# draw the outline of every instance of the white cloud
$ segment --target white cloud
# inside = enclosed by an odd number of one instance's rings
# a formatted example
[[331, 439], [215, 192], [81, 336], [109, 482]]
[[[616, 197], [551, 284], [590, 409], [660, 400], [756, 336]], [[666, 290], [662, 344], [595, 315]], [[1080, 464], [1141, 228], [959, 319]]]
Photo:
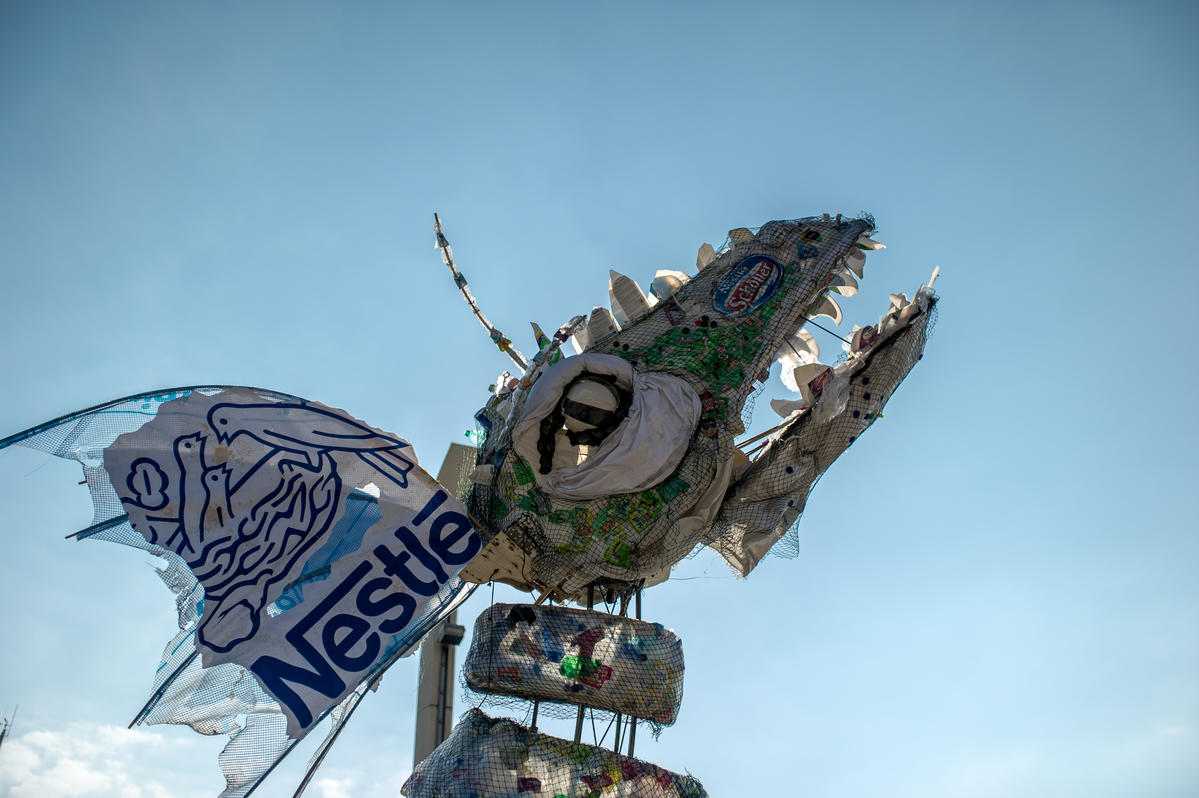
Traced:
[[[141, 729], [131, 730], [104, 724], [74, 723], [61, 730], [36, 730], [6, 739], [0, 758], [0, 794], [13, 798], [74, 798], [78, 796], [114, 796], [118, 798], [182, 798], [192, 796], [211, 798], [222, 786], [216, 765], [216, 750], [207, 755], [191, 741], [170, 739], [167, 735]], [[196, 769], [180, 768], [180, 762], [196, 762]]]
[[348, 778], [344, 779], [321, 778], [313, 781], [313, 786], [319, 791], [318, 798], [351, 798], [352, 793], [350, 791], [353, 784], [353, 780]]

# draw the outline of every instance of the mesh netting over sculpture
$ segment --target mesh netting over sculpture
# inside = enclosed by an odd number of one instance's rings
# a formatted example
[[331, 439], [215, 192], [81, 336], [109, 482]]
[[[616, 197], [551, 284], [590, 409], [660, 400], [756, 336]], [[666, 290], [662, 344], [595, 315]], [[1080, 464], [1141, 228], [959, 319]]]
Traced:
[[476, 710], [469, 710], [456, 725], [450, 737], [418, 765], [400, 791], [409, 798], [498, 798], [524, 794], [589, 798], [600, 796], [619, 798], [703, 798], [708, 794], [697, 780], [603, 748], [577, 744], [531, 730], [507, 719], [493, 719]]
[[738, 573], [744, 574], [795, 527], [813, 487], [838, 456], [878, 419], [887, 401], [922, 355], [936, 302], [930, 299], [927, 308], [862, 359], [849, 359], [832, 369], [825, 383], [841, 395], [821, 396], [819, 401], [837, 403], [836, 412], [803, 412], [774, 435], [767, 446], [741, 474], [733, 485], [705, 542], [723, 556]]
[[603, 581], [632, 584], [654, 578], [702, 542], [725, 492], [734, 465], [734, 437], [745, 430], [739, 418], [756, 380], [769, 369], [779, 347], [803, 322], [805, 313], [818, 303], [840, 261], [872, 227], [868, 221], [812, 218], [791, 222], [770, 222], [754, 234], [744, 231], [675, 294], [626, 327], [589, 343], [587, 354], [620, 357], [638, 373], [661, 373], [687, 381], [703, 409], [687, 443], [685, 458], [668, 478], [632, 492], [585, 501], [555, 494], [538, 481], [537, 465], [520, 456], [512, 445], [512, 428], [521, 421], [522, 404], [539, 374], [526, 375], [517, 391], [496, 397], [476, 416], [488, 434], [478, 458], [488, 471], [478, 476], [469, 504], [476, 517], [492, 521], [486, 531], [493, 536], [501, 534], [528, 556], [514, 582], [551, 590], [556, 597], [577, 599], [586, 585]]
[[[770, 555], [783, 558], [793, 558], [798, 556], [800, 549], [799, 528], [803, 515], [802, 510], [791, 524], [769, 550]], [[722, 554], [726, 560], [735, 561], [727, 547], [733, 525], [729, 523], [726, 518], [725, 522], [718, 522], [706, 544]], [[936, 302], [929, 306], [924, 318], [915, 323], [924, 325], [924, 346], [932, 336], [938, 317]], [[919, 360], [923, 352], [913, 352], [905, 353], [901, 351], [896, 353], [902, 362], [913, 362], [912, 357]], [[911, 348], [915, 342], [910, 339], [898, 345]], [[732, 535], [740, 534], [744, 537], [745, 529], [738, 529]], [[808, 493], [813, 489], [819, 477], [809, 486]], [[895, 385], [902, 384], [905, 374]], [[722, 551], [722, 540], [727, 542]], [[876, 419], [882, 417], [880, 413], [875, 415]], [[897, 388], [891, 388], [892, 396]]]
[[682, 696], [684, 667], [681, 640], [660, 624], [591, 611], [549, 606], [495, 604], [478, 617], [464, 669], [466, 682], [472, 690], [548, 702], [579, 704], [670, 725], [675, 721]]

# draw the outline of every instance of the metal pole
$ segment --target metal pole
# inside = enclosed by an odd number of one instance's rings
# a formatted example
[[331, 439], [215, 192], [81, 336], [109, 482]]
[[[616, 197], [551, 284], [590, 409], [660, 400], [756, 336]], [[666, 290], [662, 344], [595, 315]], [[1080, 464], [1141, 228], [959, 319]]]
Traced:
[[584, 707], [579, 704], [574, 737], [574, 743], [578, 745], [581, 741], [581, 737], [584, 717]]
[[[465, 630], [458, 623], [455, 609], [429, 632], [421, 646], [417, 694], [413, 757], [414, 767], [430, 754], [447, 736], [453, 724], [455, 649], [461, 643]], [[437, 475], [438, 481], [443, 485], [454, 486], [459, 484], [461, 475], [473, 467], [476, 451], [474, 447], [451, 443]]]
[[[630, 717], [629, 744], [629, 757], [633, 757], [634, 753], [635, 742], [637, 726], [637, 719], [634, 717]], [[642, 616], [642, 589], [639, 587], [636, 592], [635, 601], [635, 610], [636, 618], [640, 620]]]
[[449, 645], [444, 643], [440, 646], [439, 669], [439, 690], [436, 723], [436, 733], [438, 740], [443, 741], [446, 737], [446, 716], [450, 710], [447, 704], [448, 661], [451, 655]]

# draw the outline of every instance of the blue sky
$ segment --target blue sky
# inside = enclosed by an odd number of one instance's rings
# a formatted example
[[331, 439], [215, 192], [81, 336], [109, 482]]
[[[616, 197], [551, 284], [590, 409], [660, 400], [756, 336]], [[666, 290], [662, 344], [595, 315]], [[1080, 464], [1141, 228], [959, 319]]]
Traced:
[[[639, 756], [698, 777], [713, 795], [1179, 798], [1199, 793], [1199, 541], [1192, 497], [1197, 480], [1193, 306], [1198, 292], [1193, 221], [1199, 213], [1199, 24], [1191, 3], [499, 4], [0, 3], [0, 261], [7, 301], [0, 323], [0, 434], [137, 390], [197, 383], [256, 384], [326, 402], [409, 439], [430, 471], [464, 430], [504, 362], [462, 304], [433, 247], [432, 212], [440, 212], [460, 265], [489, 316], [530, 351], [529, 320], [548, 328], [606, 301], [609, 267], [647, 284], [657, 268], [692, 270], [699, 243], [720, 244], [729, 228], [825, 212], [873, 212], [888, 250], [871, 257], [860, 295], [844, 303], [848, 323], [876, 319], [890, 291], [912, 291], [940, 264], [941, 317], [925, 358], [876, 424], [819, 483], [800, 526], [801, 556], [769, 559], [744, 582], [703, 552], [646, 595], [646, 616], [678, 631], [689, 663], [681, 718], [656, 741], [638, 739]], [[173, 622], [173, 602], [136, 551], [61, 540], [92, 517], [77, 466], [11, 449], [0, 455], [0, 604], [0, 709], [21, 704], [15, 736], [0, 751], [0, 792], [18, 795], [216, 795], [219, 741], [170, 727], [118, 732], [140, 705]], [[410, 766], [416, 663], [407, 660], [389, 673], [331, 754], [313, 795], [395, 796]], [[289, 759], [260, 795], [290, 795], [307, 753]], [[756, 429], [771, 425], [767, 397], [786, 393], [776, 379], [753, 416]], [[468, 623], [491, 596], [484, 588], [463, 613]], [[829, 355], [838, 342], [815, 333]]]

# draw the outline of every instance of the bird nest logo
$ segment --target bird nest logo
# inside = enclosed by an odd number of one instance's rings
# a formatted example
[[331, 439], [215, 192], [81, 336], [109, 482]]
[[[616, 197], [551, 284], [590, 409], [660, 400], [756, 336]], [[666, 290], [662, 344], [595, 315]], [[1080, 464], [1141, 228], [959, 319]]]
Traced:
[[409, 445], [325, 406], [299, 402], [268, 402], [243, 390], [211, 396], [196, 395], [163, 405], [156, 418], [137, 431], [120, 437], [105, 453], [105, 466], [133, 527], [150, 542], [180, 555], [205, 589], [205, 611], [197, 632], [197, 644], [223, 656], [257, 633], [266, 607], [300, 574], [309, 553], [317, 547], [344, 513], [349, 492], [365, 479], [406, 489], [415, 461], [400, 454]]
[[743, 259], [720, 280], [713, 292], [713, 308], [724, 315], [739, 317], [744, 316], [770, 298], [775, 292], [781, 283], [784, 271], [781, 265], [765, 255], [752, 255]]

